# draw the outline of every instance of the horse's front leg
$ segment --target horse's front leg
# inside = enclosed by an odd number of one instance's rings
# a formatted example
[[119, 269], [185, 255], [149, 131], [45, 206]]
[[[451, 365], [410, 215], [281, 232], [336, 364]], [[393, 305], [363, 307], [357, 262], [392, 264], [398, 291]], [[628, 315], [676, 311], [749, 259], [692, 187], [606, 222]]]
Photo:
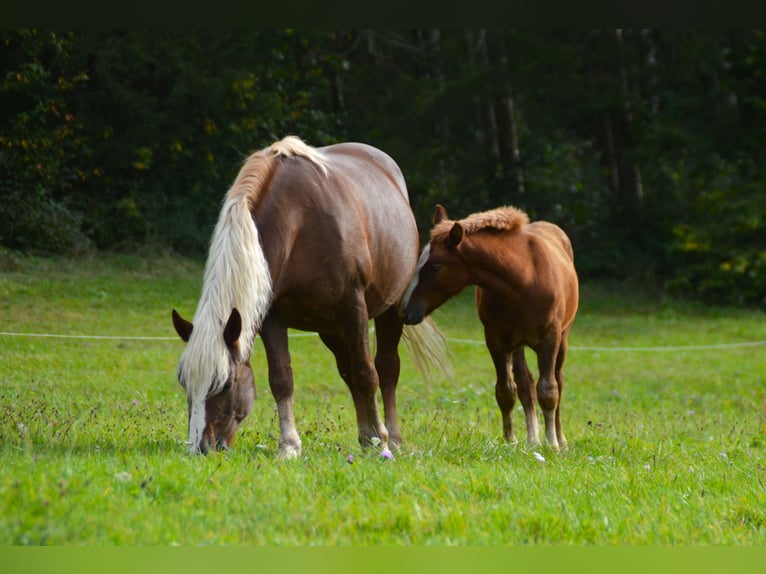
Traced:
[[516, 384], [510, 374], [509, 365], [509, 353], [500, 334], [493, 329], [485, 325], [485, 341], [496, 371], [495, 395], [496, 401], [501, 413], [504, 440], [513, 444], [517, 442], [513, 426], [512, 416], [517, 394]]
[[537, 385], [537, 398], [543, 412], [547, 439], [551, 447], [555, 450], [559, 450], [560, 446], [557, 434], [557, 426], [556, 421], [560, 398], [560, 391], [556, 376], [556, 364], [561, 343], [560, 332], [551, 330], [541, 341], [535, 349], [537, 356], [540, 376]]
[[385, 424], [389, 434], [390, 447], [395, 448], [401, 447], [402, 442], [402, 436], [399, 428], [396, 401], [396, 391], [400, 374], [400, 359], [398, 351], [398, 346], [402, 335], [403, 325], [396, 308], [392, 307], [375, 319], [377, 347], [375, 359], [375, 366], [378, 376], [384, 406]]
[[347, 352], [348, 375], [346, 381], [354, 397], [357, 416], [359, 444], [363, 446], [374, 445], [378, 438], [382, 449], [388, 449], [389, 433], [381, 418], [378, 403], [379, 378], [370, 353], [368, 329], [368, 315], [363, 293], [360, 291], [353, 296], [351, 301], [344, 305], [341, 315], [342, 336]]
[[261, 329], [261, 333], [267, 358], [269, 383], [272, 394], [276, 402], [280, 428], [279, 449], [278, 453], [281, 458], [295, 458], [301, 455], [302, 444], [296, 429], [293, 411], [293, 394], [294, 384], [288, 342], [287, 329], [278, 325], [267, 317], [264, 321]]

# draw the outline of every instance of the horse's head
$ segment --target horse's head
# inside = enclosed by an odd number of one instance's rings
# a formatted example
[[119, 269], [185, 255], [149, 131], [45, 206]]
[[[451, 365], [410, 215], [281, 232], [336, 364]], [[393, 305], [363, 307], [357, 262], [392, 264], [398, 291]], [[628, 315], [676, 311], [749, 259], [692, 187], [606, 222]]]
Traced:
[[443, 206], [437, 205], [433, 220], [434, 226], [448, 227], [445, 233], [433, 233], [430, 241], [421, 252], [416, 271], [402, 299], [401, 308], [403, 320], [406, 324], [417, 324], [446, 301], [460, 292], [468, 283], [468, 276], [459, 253], [459, 248], [463, 240], [463, 228], [459, 222], [449, 222], [446, 210]]
[[[250, 412], [255, 399], [255, 389], [252, 369], [248, 358], [241, 356], [238, 343], [242, 326], [241, 317], [237, 309], [233, 309], [229, 318], [222, 330], [222, 335], [228, 354], [228, 370], [224, 383], [216, 385], [214, 381], [203, 381], [204, 387], [209, 389], [218, 388], [217, 392], [208, 392], [204, 399], [204, 409], [201, 404], [195, 404], [191, 389], [201, 387], [193, 381], [185, 380], [184, 369], [179, 369], [179, 382], [186, 390], [189, 409], [188, 423], [189, 427], [189, 446], [191, 451], [205, 453], [212, 448], [225, 450], [229, 448], [240, 425]], [[192, 323], [182, 318], [174, 309], [172, 315], [174, 327], [183, 341], [188, 343], [194, 327]]]

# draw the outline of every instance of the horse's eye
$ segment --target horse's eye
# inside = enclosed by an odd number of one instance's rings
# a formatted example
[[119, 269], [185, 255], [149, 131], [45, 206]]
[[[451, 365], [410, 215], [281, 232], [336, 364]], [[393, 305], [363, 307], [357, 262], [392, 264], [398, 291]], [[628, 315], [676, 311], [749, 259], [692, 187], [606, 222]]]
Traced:
[[442, 268], [442, 266], [437, 264], [432, 264], [428, 265], [428, 271], [432, 273], [438, 273]]

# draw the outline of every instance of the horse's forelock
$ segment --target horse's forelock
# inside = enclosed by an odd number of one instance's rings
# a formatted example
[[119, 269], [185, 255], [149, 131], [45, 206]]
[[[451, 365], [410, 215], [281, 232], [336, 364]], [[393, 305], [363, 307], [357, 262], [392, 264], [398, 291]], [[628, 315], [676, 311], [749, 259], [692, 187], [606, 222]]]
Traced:
[[179, 380], [184, 386], [190, 404], [198, 402], [219, 391], [227, 380], [229, 373], [229, 355], [222, 336], [222, 327], [218, 329], [213, 329], [215, 322], [198, 316], [195, 321], [195, 328], [180, 358], [177, 371]]
[[266, 184], [273, 170], [274, 164], [273, 158], [255, 154], [246, 161], [226, 196], [214, 231], [206, 264], [201, 297], [193, 320], [194, 328], [179, 362], [178, 373], [190, 400], [197, 401], [218, 392], [229, 377], [230, 360], [229, 351], [223, 339], [224, 327], [234, 307], [239, 311], [242, 321], [239, 348], [241, 356], [246, 359], [250, 356], [255, 333], [267, 311], [271, 302], [272, 290], [270, 273], [251, 212], [252, 200]]

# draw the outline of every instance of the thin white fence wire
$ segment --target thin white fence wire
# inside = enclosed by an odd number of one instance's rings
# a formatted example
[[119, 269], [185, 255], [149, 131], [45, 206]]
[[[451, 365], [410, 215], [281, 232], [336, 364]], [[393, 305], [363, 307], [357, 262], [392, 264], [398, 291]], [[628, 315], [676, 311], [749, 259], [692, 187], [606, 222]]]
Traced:
[[[650, 346], [569, 346], [569, 351], [614, 352], [637, 352], [707, 350], [747, 347], [766, 346], [766, 341], [746, 341], [740, 342], [709, 344], [686, 345]], [[173, 340], [180, 341], [179, 337], [165, 336], [121, 336], [99, 335], [81, 335], [13, 332], [0, 332], [0, 336], [13, 337], [100, 340], [123, 340], [146, 341], [168, 341]], [[484, 341], [454, 338], [445, 338], [450, 343], [477, 345], [485, 345]], [[289, 333], [290, 338], [316, 336], [316, 333]]]

